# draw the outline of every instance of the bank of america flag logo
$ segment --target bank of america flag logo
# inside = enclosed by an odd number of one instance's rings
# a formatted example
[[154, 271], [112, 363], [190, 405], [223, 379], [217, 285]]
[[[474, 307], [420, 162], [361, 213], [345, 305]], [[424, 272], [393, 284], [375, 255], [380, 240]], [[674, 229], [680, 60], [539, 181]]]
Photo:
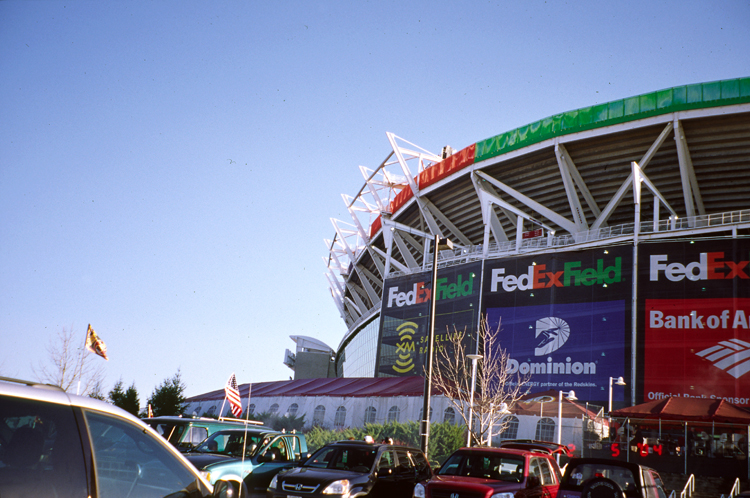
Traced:
[[746, 374], [750, 369], [750, 343], [737, 339], [733, 339], [726, 341], [721, 341], [716, 345], [695, 354], [712, 362], [714, 366], [723, 370], [734, 378], [738, 378]]

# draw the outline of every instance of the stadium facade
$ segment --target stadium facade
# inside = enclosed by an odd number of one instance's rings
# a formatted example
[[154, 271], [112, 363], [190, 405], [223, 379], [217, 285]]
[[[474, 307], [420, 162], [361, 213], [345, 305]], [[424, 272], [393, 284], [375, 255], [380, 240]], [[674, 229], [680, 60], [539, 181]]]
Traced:
[[[396, 377], [422, 374], [431, 295], [436, 295], [436, 341], [444, 341], [453, 330], [475, 332], [484, 318], [510, 355], [510, 368], [532, 375], [532, 391], [574, 390], [579, 399], [605, 404], [611, 377], [625, 377], [627, 387], [614, 389], [615, 405], [633, 404], [669, 396], [723, 398], [744, 407], [750, 404], [750, 77], [670, 88], [555, 115], [476, 143], [456, 152], [447, 146], [437, 155], [388, 132], [391, 151], [377, 168], [360, 167], [365, 183], [355, 196], [344, 196], [351, 220], [332, 220], [335, 230], [326, 262], [331, 295], [348, 329], [334, 357], [338, 377]], [[455, 249], [439, 252], [437, 290], [431, 292], [432, 244], [435, 235], [451, 239]]]

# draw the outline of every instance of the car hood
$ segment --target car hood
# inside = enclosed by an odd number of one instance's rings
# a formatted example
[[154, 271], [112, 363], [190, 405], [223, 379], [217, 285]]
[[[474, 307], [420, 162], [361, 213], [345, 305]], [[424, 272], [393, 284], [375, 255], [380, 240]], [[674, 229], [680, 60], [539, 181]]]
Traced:
[[222, 463], [237, 460], [237, 458], [224, 455], [207, 453], [209, 454], [201, 453], [188, 453], [184, 455], [198, 470], [204, 470], [207, 466], [218, 463]]
[[435, 476], [428, 481], [427, 485], [430, 487], [437, 487], [449, 489], [456, 489], [473, 490], [480, 493], [485, 494], [489, 488], [494, 492], [514, 491], [522, 488], [522, 483], [514, 482], [501, 481], [493, 479], [459, 476], [441, 476]]
[[286, 472], [278, 478], [280, 481], [297, 484], [328, 483], [343, 479], [347, 479], [352, 482], [356, 482], [367, 481], [369, 478], [369, 474], [365, 473], [333, 469], [324, 469], [309, 467], [299, 467]]

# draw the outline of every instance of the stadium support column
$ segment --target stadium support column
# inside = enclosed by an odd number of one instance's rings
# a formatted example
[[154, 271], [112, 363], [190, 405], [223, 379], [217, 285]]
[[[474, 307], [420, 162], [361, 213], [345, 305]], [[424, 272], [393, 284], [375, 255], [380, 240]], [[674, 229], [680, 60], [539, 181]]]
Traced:
[[635, 205], [633, 244], [632, 281], [631, 322], [631, 405], [636, 405], [636, 362], [637, 340], [637, 320], [638, 312], [637, 305], [638, 271], [638, 247], [640, 227], [641, 178], [641, 171], [637, 163], [634, 160], [631, 164], [633, 183], [634, 207]]
[[423, 399], [422, 419], [420, 425], [421, 445], [421, 449], [426, 456], [428, 456], [430, 424], [431, 381], [433, 366], [434, 347], [435, 333], [435, 323], [437, 292], [437, 281], [438, 251], [442, 249], [453, 249], [452, 242], [446, 238], [440, 238], [438, 234], [434, 236], [433, 254], [432, 281], [428, 337], [428, 342], [426, 355], [425, 376]]

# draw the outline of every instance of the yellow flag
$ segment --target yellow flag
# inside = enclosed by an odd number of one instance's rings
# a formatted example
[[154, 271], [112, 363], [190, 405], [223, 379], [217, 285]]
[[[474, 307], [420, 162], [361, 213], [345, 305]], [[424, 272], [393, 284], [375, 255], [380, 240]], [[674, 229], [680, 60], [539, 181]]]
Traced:
[[107, 349], [105, 344], [97, 335], [89, 323], [88, 327], [85, 346], [90, 351], [102, 357], [106, 360], [109, 360], [106, 353]]

